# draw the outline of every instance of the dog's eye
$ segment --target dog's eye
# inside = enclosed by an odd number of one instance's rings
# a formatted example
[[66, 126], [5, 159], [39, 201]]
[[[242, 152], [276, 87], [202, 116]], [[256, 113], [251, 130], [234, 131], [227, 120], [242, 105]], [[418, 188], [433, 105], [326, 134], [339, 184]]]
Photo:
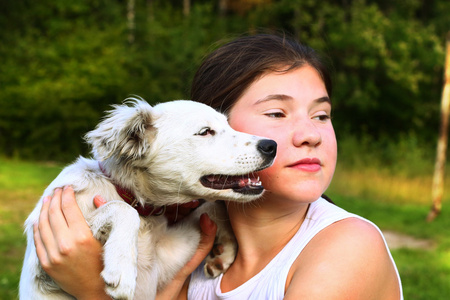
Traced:
[[208, 127], [204, 127], [206, 128], [202, 128], [196, 135], [202, 136], [213, 135], [215, 134], [215, 131]]

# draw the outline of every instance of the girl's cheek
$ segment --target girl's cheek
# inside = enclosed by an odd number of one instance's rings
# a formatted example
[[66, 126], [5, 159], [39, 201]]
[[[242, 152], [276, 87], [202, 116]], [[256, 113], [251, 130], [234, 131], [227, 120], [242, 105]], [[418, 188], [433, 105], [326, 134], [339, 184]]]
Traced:
[[278, 178], [279, 169], [279, 165], [277, 164], [277, 160], [275, 159], [274, 163], [269, 167], [263, 170], [258, 172], [258, 176], [259, 176], [263, 184], [263, 186], [267, 188], [274, 179]]

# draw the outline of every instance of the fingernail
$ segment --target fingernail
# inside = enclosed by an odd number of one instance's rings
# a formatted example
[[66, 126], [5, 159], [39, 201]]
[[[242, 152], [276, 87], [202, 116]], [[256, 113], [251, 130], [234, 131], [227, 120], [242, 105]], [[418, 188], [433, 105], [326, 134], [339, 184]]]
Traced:
[[45, 196], [43, 200], [44, 203], [49, 202], [51, 198], [50, 196]]
[[96, 195], [95, 197], [94, 195], [94, 205], [97, 207], [99, 207], [105, 204], [106, 204], [106, 200], [100, 195]]
[[214, 223], [211, 219], [207, 213], [203, 213], [202, 215], [204, 219], [205, 218], [208, 224], [208, 226], [212, 226]]

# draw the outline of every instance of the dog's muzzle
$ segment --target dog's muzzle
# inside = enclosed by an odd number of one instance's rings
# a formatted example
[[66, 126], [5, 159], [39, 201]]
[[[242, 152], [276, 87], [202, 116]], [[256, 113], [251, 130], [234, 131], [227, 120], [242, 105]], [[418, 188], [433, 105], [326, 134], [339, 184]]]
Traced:
[[262, 155], [264, 160], [259, 169], [253, 171], [252, 174], [234, 175], [223, 175], [225, 174], [217, 175], [213, 174], [204, 176], [200, 179], [201, 184], [206, 187], [220, 190], [231, 189], [235, 192], [248, 195], [256, 195], [260, 194], [265, 190], [258, 176], [253, 173], [263, 170], [271, 165], [276, 155], [277, 145], [275, 141], [268, 139], [263, 139], [258, 142], [257, 149]]

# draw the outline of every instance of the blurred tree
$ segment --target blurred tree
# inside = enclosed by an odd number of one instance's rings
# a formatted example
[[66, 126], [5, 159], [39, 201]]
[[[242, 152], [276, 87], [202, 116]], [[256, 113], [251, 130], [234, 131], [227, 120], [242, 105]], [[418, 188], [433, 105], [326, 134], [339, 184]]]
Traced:
[[122, 35], [125, 27], [118, 22], [123, 11], [119, 5], [110, 5], [110, 1], [83, 1], [71, 2], [56, 0], [36, 3], [31, 1], [8, 1], [0, 23], [9, 29], [0, 33], [3, 42], [0, 46], [0, 55], [2, 62], [0, 101], [0, 145], [4, 154], [47, 159], [66, 159], [86, 150], [80, 137], [97, 122], [103, 110], [111, 103], [118, 102], [124, 95], [117, 89], [126, 81], [125, 58], [126, 49]]
[[[0, 40], [1, 71], [0, 76], [0, 147], [4, 155], [43, 159], [68, 159], [87, 150], [79, 138], [94, 126], [109, 104], [117, 103], [131, 94], [141, 95], [152, 103], [187, 97], [192, 75], [204, 54], [236, 34], [247, 31], [256, 32], [258, 28], [272, 28], [292, 33], [301, 40], [330, 56], [335, 70], [334, 121], [338, 134], [368, 135], [381, 139], [410, 135], [418, 138], [420, 143], [434, 139], [438, 121], [438, 108], [442, 82], [443, 38], [450, 25], [448, 14], [450, 2], [443, 0], [352, 0], [254, 0], [244, 1], [202, 0], [191, 2], [189, 16], [183, 15], [183, 2], [172, 0], [81, 0], [73, 2], [63, 0], [19, 1], [0, 1]], [[127, 24], [127, 5], [134, 1], [133, 27]], [[133, 28], [132, 45], [128, 41], [129, 28]]]
[[446, 53], [444, 73], [444, 84], [442, 92], [441, 105], [441, 120], [439, 133], [439, 137], [437, 145], [437, 153], [435, 162], [435, 166], [432, 189], [432, 198], [433, 204], [427, 218], [428, 221], [432, 221], [441, 213], [442, 207], [442, 201], [444, 190], [445, 168], [447, 156], [449, 124], [450, 108], [450, 30], [446, 40]]
[[186, 17], [190, 15], [191, 4], [190, 0], [183, 0], [183, 13], [185, 17], [186, 15]]

